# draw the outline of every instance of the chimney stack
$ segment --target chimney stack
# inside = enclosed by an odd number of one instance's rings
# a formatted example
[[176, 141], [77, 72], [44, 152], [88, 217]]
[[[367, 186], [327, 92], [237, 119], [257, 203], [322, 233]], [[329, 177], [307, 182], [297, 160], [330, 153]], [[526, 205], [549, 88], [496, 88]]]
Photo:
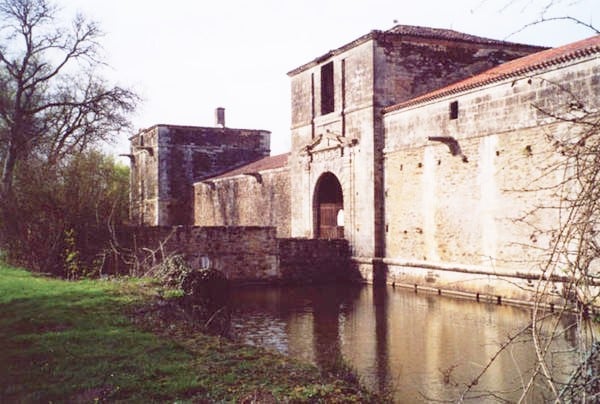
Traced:
[[223, 128], [225, 127], [225, 108], [219, 107], [215, 110], [216, 127], [217, 126]]

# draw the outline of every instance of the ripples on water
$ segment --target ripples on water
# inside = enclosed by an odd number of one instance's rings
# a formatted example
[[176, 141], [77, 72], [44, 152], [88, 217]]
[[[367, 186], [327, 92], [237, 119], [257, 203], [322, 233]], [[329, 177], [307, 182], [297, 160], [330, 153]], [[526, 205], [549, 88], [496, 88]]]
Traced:
[[[344, 285], [340, 286], [262, 288], [236, 289], [232, 294], [232, 330], [235, 337], [245, 343], [261, 346], [325, 367], [340, 358], [353, 368], [368, 387], [377, 391], [394, 391], [395, 400], [402, 402], [428, 401], [423, 396], [440, 399], [453, 399], [484, 366], [503, 341], [529, 322], [531, 312], [522, 308], [488, 304], [386, 287]], [[535, 362], [535, 356], [532, 345], [525, 339], [514, 344], [501, 355], [476, 386], [477, 391], [488, 392], [493, 391], [507, 400], [518, 399], [522, 386]], [[574, 329], [563, 334], [557, 343], [550, 364], [564, 369], [565, 376], [571, 370], [569, 350], [574, 344]], [[532, 401], [541, 401], [544, 390], [541, 385], [531, 396]], [[477, 402], [497, 402], [489, 397], [473, 399]]]

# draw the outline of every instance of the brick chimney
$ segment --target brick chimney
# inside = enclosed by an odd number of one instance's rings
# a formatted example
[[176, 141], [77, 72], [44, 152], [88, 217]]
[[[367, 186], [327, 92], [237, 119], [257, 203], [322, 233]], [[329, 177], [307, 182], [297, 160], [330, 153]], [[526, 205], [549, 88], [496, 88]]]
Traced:
[[224, 128], [225, 126], [225, 108], [219, 107], [215, 109], [215, 123], [217, 127], [221, 127]]

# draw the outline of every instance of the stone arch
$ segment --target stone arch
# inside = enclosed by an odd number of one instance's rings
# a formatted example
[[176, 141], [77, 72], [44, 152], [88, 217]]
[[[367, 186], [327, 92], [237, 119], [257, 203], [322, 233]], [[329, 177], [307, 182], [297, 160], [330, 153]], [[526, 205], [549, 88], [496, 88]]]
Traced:
[[319, 178], [315, 186], [314, 196], [313, 200], [314, 230], [313, 235], [317, 238], [333, 239], [344, 238], [344, 227], [343, 223], [344, 217], [344, 204], [342, 187], [340, 182], [336, 176], [330, 172], [325, 172]]

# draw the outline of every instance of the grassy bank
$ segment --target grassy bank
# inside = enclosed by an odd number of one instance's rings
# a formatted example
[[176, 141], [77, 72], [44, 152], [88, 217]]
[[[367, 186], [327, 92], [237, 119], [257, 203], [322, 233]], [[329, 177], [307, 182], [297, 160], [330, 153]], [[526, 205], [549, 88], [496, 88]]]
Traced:
[[288, 358], [193, 331], [182, 321], [169, 321], [138, 313], [148, 313], [155, 301], [156, 291], [150, 283], [138, 280], [89, 280], [70, 282], [38, 276], [0, 264], [0, 390], [0, 402], [88, 402], [96, 400], [145, 402], [152, 401], [242, 401], [258, 396], [265, 402], [276, 400], [298, 402], [324, 401], [328, 402], [371, 401], [375, 400], [353, 383], [322, 374], [313, 367], [295, 362]]

